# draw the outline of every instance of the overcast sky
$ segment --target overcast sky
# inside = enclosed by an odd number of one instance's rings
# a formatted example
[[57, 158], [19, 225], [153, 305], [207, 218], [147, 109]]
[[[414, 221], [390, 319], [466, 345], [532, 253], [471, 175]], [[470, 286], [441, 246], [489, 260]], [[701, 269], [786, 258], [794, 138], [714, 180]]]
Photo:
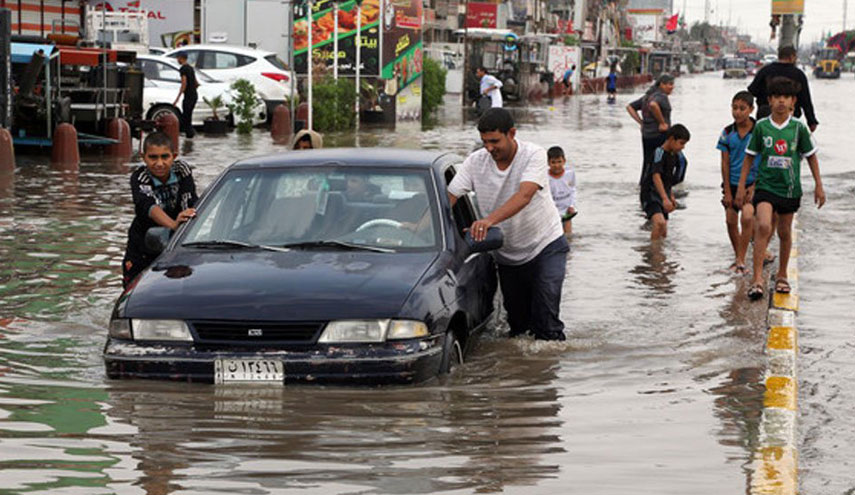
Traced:
[[[739, 27], [741, 32], [752, 36], [754, 42], [761, 44], [768, 43], [771, 30], [769, 24], [771, 13], [771, 0], [709, 0], [713, 12], [710, 16], [710, 22], [716, 24], [729, 22]], [[819, 40], [823, 32], [830, 30], [835, 34], [843, 29], [843, 8], [844, 0], [805, 0], [805, 17], [801, 40], [803, 45]], [[689, 26], [694, 22], [704, 20], [704, 10], [705, 0], [674, 0], [674, 9], [681, 13], [685, 1], [686, 19]], [[848, 0], [847, 29], [855, 29], [855, 0]]]

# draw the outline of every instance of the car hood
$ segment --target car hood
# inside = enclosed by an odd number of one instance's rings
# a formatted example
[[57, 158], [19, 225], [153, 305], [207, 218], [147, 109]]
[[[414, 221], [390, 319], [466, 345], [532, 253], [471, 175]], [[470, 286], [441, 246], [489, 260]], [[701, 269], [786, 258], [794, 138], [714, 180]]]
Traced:
[[437, 252], [405, 253], [335, 252], [314, 250], [281, 252], [221, 252], [180, 250], [164, 254], [139, 279], [137, 284], [119, 301], [119, 316], [153, 318], [244, 320], [261, 321], [308, 320], [312, 321], [351, 318], [393, 317], [397, 315], [414, 286], [438, 256]]

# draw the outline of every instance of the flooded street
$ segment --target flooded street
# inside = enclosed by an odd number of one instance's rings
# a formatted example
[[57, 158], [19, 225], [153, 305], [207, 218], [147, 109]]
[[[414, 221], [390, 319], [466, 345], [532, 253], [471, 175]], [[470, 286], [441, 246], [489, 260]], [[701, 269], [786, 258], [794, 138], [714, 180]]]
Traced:
[[[641, 161], [641, 133], [623, 108], [635, 96], [621, 93], [615, 106], [607, 104], [604, 96], [584, 95], [514, 110], [520, 139], [563, 147], [578, 174], [579, 192], [562, 307], [569, 340], [560, 344], [506, 339], [504, 323], [487, 331], [464, 366], [445, 379], [414, 387], [358, 388], [320, 387], [232, 387], [105, 379], [101, 354], [110, 313], [121, 288], [120, 264], [133, 211], [128, 186], [129, 167], [87, 161], [76, 174], [50, 170], [46, 158], [20, 157], [15, 177], [0, 180], [0, 491], [14, 493], [160, 494], [173, 493], [321, 494], [421, 493], [746, 494], [763, 403], [765, 304], [747, 302], [747, 280], [728, 271], [731, 257], [721, 201], [718, 135], [730, 119], [730, 97], [748, 83], [709, 73], [676, 79], [672, 121], [689, 127], [687, 195], [669, 223], [669, 238], [661, 249], [651, 248], [636, 190]], [[855, 81], [846, 73], [839, 81], [810, 80], [818, 118], [819, 160], [829, 204], [818, 212], [812, 204], [813, 180], [803, 166], [804, 198], [798, 224], [800, 232], [799, 479], [802, 493], [855, 494], [853, 470], [855, 379], [855, 336], [849, 326], [855, 317], [855, 253], [851, 248], [855, 177], [847, 152], [855, 109]], [[468, 153], [478, 145], [478, 134], [449, 98], [440, 126], [430, 130], [366, 130], [358, 136], [327, 136], [330, 145], [421, 147]], [[192, 165], [200, 192], [230, 163], [245, 157], [283, 151], [261, 130], [248, 138], [200, 138], [182, 143], [181, 156]]]

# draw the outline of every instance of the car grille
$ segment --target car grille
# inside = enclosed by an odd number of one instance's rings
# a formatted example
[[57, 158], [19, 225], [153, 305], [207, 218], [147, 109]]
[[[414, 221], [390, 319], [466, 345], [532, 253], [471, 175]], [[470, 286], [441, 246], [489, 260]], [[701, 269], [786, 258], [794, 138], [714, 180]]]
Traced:
[[191, 325], [195, 331], [200, 343], [217, 344], [224, 344], [237, 343], [244, 345], [279, 343], [284, 344], [314, 344], [324, 324], [323, 322], [235, 322], [209, 321], [190, 321]]

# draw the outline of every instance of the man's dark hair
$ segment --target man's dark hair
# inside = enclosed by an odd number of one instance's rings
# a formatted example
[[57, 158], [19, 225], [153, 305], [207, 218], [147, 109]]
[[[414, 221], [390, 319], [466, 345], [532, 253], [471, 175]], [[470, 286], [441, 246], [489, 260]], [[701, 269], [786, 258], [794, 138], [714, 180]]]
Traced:
[[176, 59], [187, 59], [188, 57], [187, 52], [181, 51], [176, 54]]
[[679, 140], [690, 141], [690, 132], [684, 125], [680, 124], [676, 124], [670, 127], [666, 133], [666, 139], [674, 137], [674, 139]]
[[558, 158], [561, 158], [565, 157], [564, 151], [561, 147], [557, 146], [552, 146], [554, 147], [549, 148], [547, 152], [548, 159], [550, 160]]
[[786, 77], [774, 77], [768, 81], [767, 88], [767, 94], [769, 97], [776, 96], [791, 96], [796, 97], [800, 91], [801, 87], [798, 82], [792, 80]]
[[778, 51], [778, 59], [780, 60], [789, 59], [796, 56], [797, 52], [795, 48], [791, 45], [787, 45], [779, 48]]
[[482, 115], [478, 121], [477, 127], [479, 132], [482, 133], [497, 131], [506, 134], [513, 128], [515, 124], [510, 112], [502, 108], [490, 108]]
[[146, 153], [150, 146], [163, 146], [168, 147], [174, 154], [173, 144], [172, 140], [166, 133], [157, 131], [147, 135], [143, 143], [143, 153]]
[[735, 94], [732, 100], [732, 102], [738, 101], [742, 101], [746, 103], [750, 107], [754, 107], [754, 97], [750, 92], [743, 90]]
[[487, 69], [483, 66], [477, 66], [476, 68], [476, 72], [479, 71], [481, 71], [485, 73], [488, 73]]

